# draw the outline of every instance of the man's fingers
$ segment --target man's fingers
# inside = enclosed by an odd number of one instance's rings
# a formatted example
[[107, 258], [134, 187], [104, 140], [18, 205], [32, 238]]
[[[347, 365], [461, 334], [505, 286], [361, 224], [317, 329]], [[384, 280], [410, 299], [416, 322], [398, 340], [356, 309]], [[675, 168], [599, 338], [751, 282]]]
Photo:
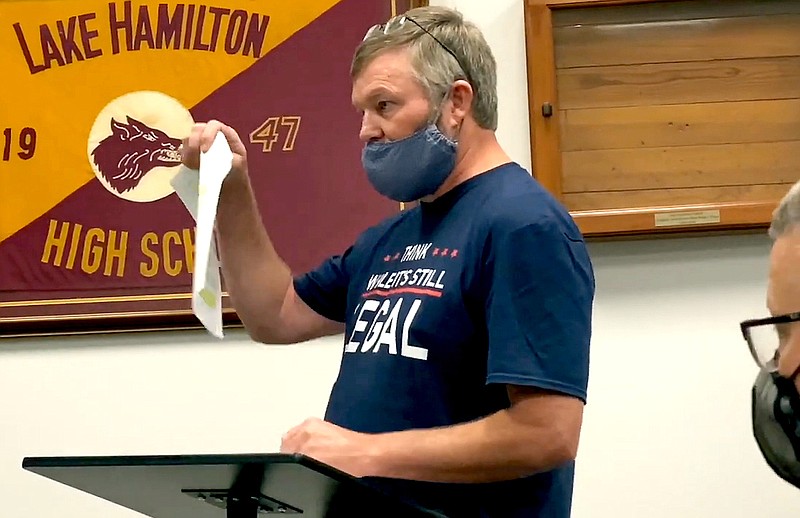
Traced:
[[298, 453], [311, 436], [308, 429], [310, 422], [307, 420], [289, 430], [283, 435], [281, 443], [281, 452]]
[[222, 130], [224, 125], [220, 122], [216, 120], [210, 120], [203, 126], [200, 138], [200, 150], [203, 152], [207, 152], [210, 148], [218, 132]]
[[191, 169], [199, 169], [199, 153], [201, 137], [205, 126], [203, 123], [198, 123], [193, 126], [188, 138], [183, 139], [182, 146], [180, 151], [182, 163]]
[[295, 426], [289, 430], [283, 435], [282, 440], [282, 444], [291, 445], [295, 442], [300, 428], [302, 426]]
[[197, 123], [193, 126], [189, 136], [184, 139], [180, 150], [181, 158], [182, 163], [191, 169], [199, 169], [200, 155], [208, 151], [212, 145], [218, 133], [222, 132], [226, 139], [234, 154], [234, 167], [244, 167], [246, 151], [238, 135], [234, 129], [217, 120], [211, 120], [205, 123]]
[[280, 452], [283, 453], [295, 453], [293, 450], [291, 443], [286, 440], [286, 438], [283, 438], [280, 445]]

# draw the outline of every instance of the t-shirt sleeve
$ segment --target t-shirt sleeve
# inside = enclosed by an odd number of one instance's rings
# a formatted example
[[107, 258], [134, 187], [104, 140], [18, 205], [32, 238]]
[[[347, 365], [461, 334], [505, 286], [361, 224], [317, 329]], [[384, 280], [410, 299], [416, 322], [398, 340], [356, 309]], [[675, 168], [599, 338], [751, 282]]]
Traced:
[[346, 314], [347, 296], [350, 274], [348, 267], [351, 259], [352, 251], [352, 246], [344, 254], [331, 257], [322, 262], [317, 268], [306, 273], [295, 277], [293, 281], [295, 290], [299, 297], [314, 311], [324, 317], [337, 322], [344, 322]]
[[516, 228], [493, 237], [486, 265], [488, 280], [485, 293], [487, 331], [489, 340], [487, 382], [491, 383], [533, 386], [574, 396], [586, 401], [588, 379], [592, 308], [595, 286], [594, 276], [585, 243], [578, 232], [552, 220]]

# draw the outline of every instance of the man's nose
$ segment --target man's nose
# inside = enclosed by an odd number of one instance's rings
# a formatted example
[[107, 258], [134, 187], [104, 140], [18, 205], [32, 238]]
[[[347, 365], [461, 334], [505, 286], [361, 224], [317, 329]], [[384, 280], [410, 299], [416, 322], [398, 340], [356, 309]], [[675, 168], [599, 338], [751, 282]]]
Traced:
[[374, 122], [368, 114], [364, 114], [359, 135], [360, 140], [365, 143], [375, 140], [379, 140], [383, 138], [383, 133], [379, 125]]
[[778, 371], [780, 375], [788, 378], [795, 374], [800, 366], [800, 331], [794, 325], [786, 342], [781, 349], [778, 361]]

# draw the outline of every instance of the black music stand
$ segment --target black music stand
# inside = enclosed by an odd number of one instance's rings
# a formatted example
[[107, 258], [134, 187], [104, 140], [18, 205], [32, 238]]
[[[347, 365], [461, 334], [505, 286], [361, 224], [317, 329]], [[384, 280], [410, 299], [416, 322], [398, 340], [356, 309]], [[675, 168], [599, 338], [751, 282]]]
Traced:
[[420, 508], [371, 488], [359, 479], [302, 455], [288, 454], [232, 454], [222, 455], [67, 457], [27, 457], [23, 459], [22, 468], [154, 518], [264, 518], [277, 515], [293, 516], [299, 518], [447, 518], [440, 514]]

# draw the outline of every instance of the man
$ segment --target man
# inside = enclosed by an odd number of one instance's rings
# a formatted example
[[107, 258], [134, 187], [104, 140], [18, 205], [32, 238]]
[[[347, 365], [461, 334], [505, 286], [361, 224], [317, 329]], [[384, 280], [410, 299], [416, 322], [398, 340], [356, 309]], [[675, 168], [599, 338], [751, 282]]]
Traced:
[[234, 130], [216, 121], [198, 125], [185, 145], [184, 163], [196, 169], [199, 149], [207, 149], [218, 131], [225, 133], [236, 159], [223, 188], [217, 224], [223, 273], [239, 316], [254, 339], [267, 343], [291, 343], [344, 332], [344, 355], [324, 420], [310, 419], [285, 433], [281, 451], [303, 453], [366, 480], [377, 487], [453, 517], [569, 517], [574, 467], [586, 395], [594, 279], [585, 243], [569, 215], [527, 172], [511, 160], [496, 141], [497, 112], [495, 59], [479, 30], [453, 10], [430, 7], [416, 9], [369, 30], [352, 61], [352, 102], [362, 115], [363, 166], [376, 191], [397, 201], [419, 200], [421, 204], [365, 231], [347, 251], [324, 262], [318, 269], [294, 279], [272, 246], [259, 217], [247, 176], [246, 149]]
[[790, 189], [775, 211], [769, 232], [774, 241], [771, 253], [767, 299], [767, 305], [772, 317], [742, 322], [741, 329], [754, 358], [761, 369], [752, 390], [752, 415], [754, 435], [760, 450], [769, 466], [783, 479], [800, 488], [800, 378], [800, 288], [800, 181]]

